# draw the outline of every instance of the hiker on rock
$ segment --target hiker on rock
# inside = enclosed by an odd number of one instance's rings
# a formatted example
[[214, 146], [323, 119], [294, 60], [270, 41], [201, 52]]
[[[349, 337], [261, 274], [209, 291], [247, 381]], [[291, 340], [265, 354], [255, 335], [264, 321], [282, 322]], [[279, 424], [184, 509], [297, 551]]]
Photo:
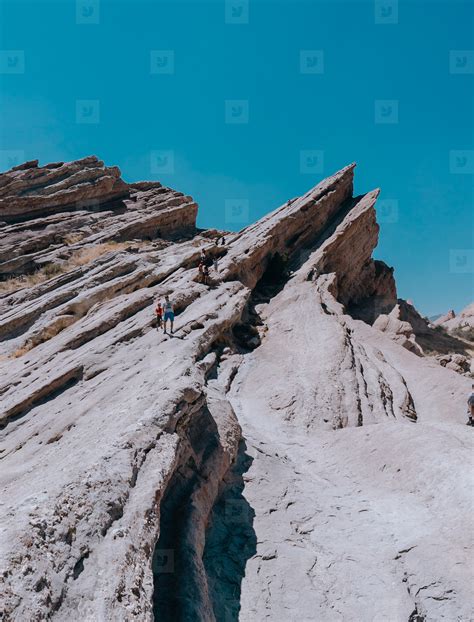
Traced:
[[167, 321], [170, 320], [170, 331], [173, 335], [174, 313], [173, 305], [169, 299], [169, 295], [165, 295], [165, 300], [163, 304], [164, 311], [164, 315], [163, 332], [166, 333], [166, 329]]
[[209, 269], [207, 265], [205, 264], [204, 263], [203, 270], [203, 283], [206, 285], [208, 285], [209, 277]]
[[468, 407], [468, 420], [467, 425], [473, 426], [474, 428], [474, 384], [472, 384], [472, 390], [470, 395], [467, 401]]
[[199, 283], [203, 283], [204, 281], [204, 265], [205, 265], [203, 261], [202, 260], [199, 264], [198, 269], [198, 281]]
[[162, 324], [163, 308], [160, 301], [158, 301], [156, 305], [155, 312], [157, 320], [157, 328], [160, 329]]

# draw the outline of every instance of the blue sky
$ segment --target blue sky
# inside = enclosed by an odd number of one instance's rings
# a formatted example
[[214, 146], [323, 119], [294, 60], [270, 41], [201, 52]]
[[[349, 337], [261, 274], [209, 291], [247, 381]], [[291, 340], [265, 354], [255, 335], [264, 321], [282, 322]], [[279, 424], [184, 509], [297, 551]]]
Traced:
[[474, 40], [474, 3], [453, 0], [428, 2], [382, 0], [374, 2], [236, 0], [204, 2], [107, 0], [1, 1], [0, 101], [2, 109], [0, 156], [2, 166], [18, 157], [37, 158], [44, 163], [96, 154], [107, 163], [119, 165], [126, 180], [155, 179], [194, 196], [200, 205], [199, 226], [239, 229], [352, 161], [356, 161], [356, 193], [381, 187], [379, 214], [382, 235], [375, 256], [394, 266], [399, 296], [411, 299], [425, 315], [463, 307], [474, 298]]

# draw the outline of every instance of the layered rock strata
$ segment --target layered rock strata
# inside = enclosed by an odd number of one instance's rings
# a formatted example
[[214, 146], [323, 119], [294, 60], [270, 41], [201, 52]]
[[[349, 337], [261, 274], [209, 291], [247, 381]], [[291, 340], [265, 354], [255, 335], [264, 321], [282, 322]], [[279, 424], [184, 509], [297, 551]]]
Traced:
[[[467, 466], [472, 459], [472, 435], [464, 424], [464, 401], [470, 385], [466, 378], [429, 360], [417, 357], [371, 326], [350, 316], [349, 310], [397, 304], [392, 270], [370, 258], [379, 234], [374, 211], [378, 191], [352, 197], [353, 164], [236, 234], [227, 234], [225, 247], [209, 242], [209, 232], [192, 233], [197, 208], [191, 198], [148, 182], [127, 185], [130, 196], [119, 211], [59, 213], [1, 227], [5, 261], [20, 245], [21, 236], [35, 220], [44, 236], [36, 249], [22, 249], [17, 259], [31, 254], [33, 263], [45, 256], [51, 265], [65, 261], [61, 275], [0, 295], [0, 487], [0, 606], [5, 620], [266, 620], [470, 619], [469, 511], [472, 487]], [[62, 241], [63, 229], [84, 236], [76, 243], [94, 248], [112, 239], [131, 243], [76, 266], [66, 261], [71, 246]], [[174, 335], [157, 330], [153, 313], [155, 300], [170, 294], [176, 314]], [[208, 285], [201, 283], [197, 267], [202, 247], [218, 262]], [[30, 270], [20, 259], [16, 271]]]

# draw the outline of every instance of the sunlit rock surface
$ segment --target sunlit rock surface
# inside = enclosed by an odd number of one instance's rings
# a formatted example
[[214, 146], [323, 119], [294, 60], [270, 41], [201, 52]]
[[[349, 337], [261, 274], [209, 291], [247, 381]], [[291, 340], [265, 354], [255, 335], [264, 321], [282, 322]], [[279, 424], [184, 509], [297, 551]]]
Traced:
[[[238, 233], [225, 233], [225, 244], [214, 243], [220, 232], [195, 229], [197, 207], [192, 198], [152, 182], [127, 184], [94, 157], [64, 165], [67, 174], [56, 191], [51, 189], [55, 166], [46, 166], [47, 187], [27, 200], [31, 181], [42, 169], [34, 161], [2, 175], [0, 259], [4, 281], [0, 301], [0, 488], [0, 608], [4, 620], [219, 620], [403, 621], [472, 619], [472, 430], [464, 424], [470, 379], [420, 352], [412, 353], [389, 336], [403, 333], [392, 268], [371, 258], [379, 236], [375, 210], [378, 190], [353, 198], [353, 164]], [[70, 200], [83, 182], [92, 191], [91, 173], [114, 179], [97, 201], [72, 210]], [[176, 311], [175, 334], [165, 334], [155, 326], [154, 304], [168, 293]], [[197, 267], [202, 247], [215, 260], [208, 285], [201, 284]], [[408, 321], [417, 341], [423, 332], [410, 315]]]

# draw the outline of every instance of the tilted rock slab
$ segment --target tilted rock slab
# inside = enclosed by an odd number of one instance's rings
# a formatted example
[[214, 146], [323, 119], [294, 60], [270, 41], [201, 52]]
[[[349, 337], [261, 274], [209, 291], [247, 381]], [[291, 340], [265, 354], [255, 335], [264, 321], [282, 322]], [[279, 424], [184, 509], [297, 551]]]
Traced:
[[172, 239], [195, 233], [197, 205], [191, 197], [155, 182], [141, 182], [127, 184], [121, 179], [119, 167], [107, 167], [94, 156], [73, 162], [50, 164], [39, 168], [36, 160], [0, 175], [0, 220], [9, 224], [0, 227], [0, 279], [33, 272], [39, 268], [66, 260], [82, 249], [102, 243], [132, 240]]
[[[397, 303], [392, 270], [370, 258], [379, 234], [374, 212], [378, 191], [352, 197], [353, 164], [237, 234], [226, 235], [226, 247], [215, 246], [204, 233], [190, 237], [197, 207], [190, 198], [148, 181], [129, 186], [130, 198], [123, 211], [105, 210], [103, 220], [88, 212], [44, 217], [59, 238], [39, 242], [53, 264], [71, 249], [60, 238], [62, 225], [74, 233], [73, 221], [84, 236], [77, 244], [96, 244], [110, 237], [157, 237], [136, 249], [113, 251], [40, 284], [0, 296], [0, 568], [0, 609], [5, 620], [219, 620], [397, 620], [470, 618], [469, 535], [471, 432], [464, 424], [464, 400], [470, 386], [467, 378], [406, 351], [377, 330], [348, 314], [349, 308], [374, 308], [373, 299]], [[169, 293], [176, 310], [175, 335], [166, 335], [154, 325], [154, 302]], [[200, 283], [197, 266], [202, 246], [219, 261], [208, 286]], [[9, 236], [27, 236], [19, 223], [6, 226]], [[169, 241], [152, 232], [168, 225]]]

